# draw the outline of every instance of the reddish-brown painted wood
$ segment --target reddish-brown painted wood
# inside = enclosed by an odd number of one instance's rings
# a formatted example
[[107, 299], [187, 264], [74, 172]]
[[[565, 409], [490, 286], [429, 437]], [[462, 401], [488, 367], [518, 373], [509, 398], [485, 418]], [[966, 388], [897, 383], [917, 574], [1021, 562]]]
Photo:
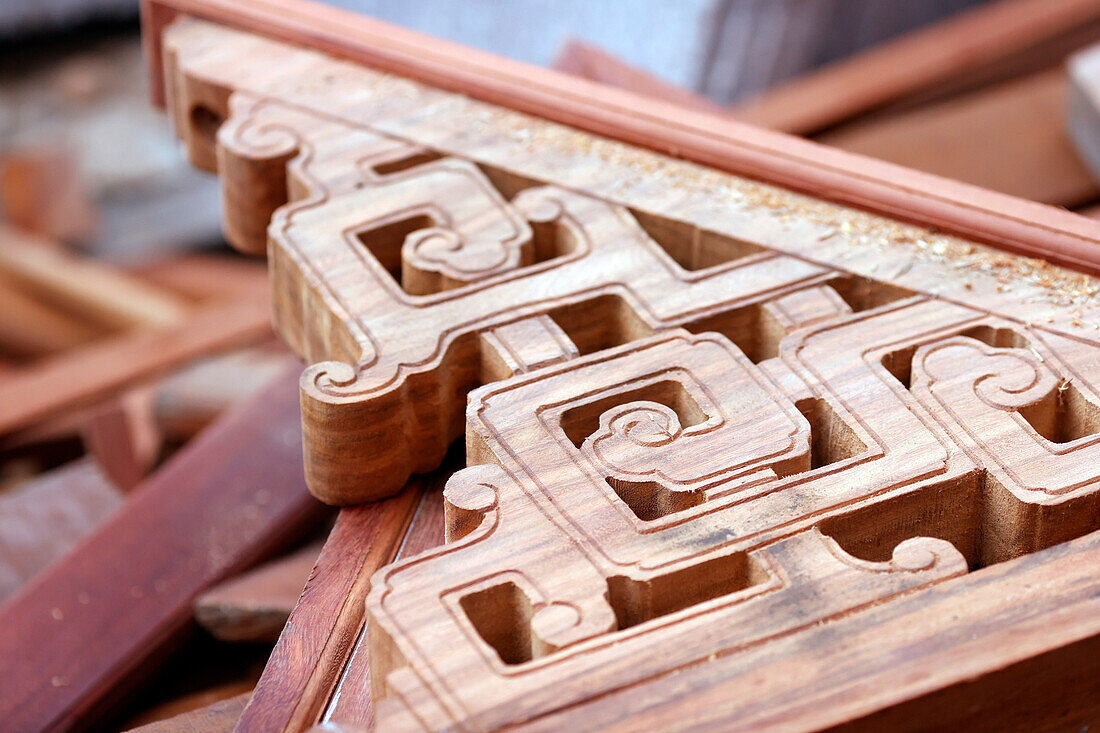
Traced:
[[8, 433], [109, 397], [139, 380], [150, 378], [205, 354], [229, 347], [258, 341], [271, 333], [269, 306], [266, 299], [255, 298], [204, 306], [176, 325], [158, 329], [146, 329], [121, 335], [36, 363], [34, 367], [0, 378], [0, 404], [4, 405], [0, 420], [0, 434]]
[[292, 613], [239, 724], [239, 730], [276, 730], [305, 728], [319, 714], [324, 691], [335, 685], [362, 625], [365, 610], [361, 599], [372, 572], [391, 560], [425, 491], [434, 485], [430, 477], [416, 477], [401, 493], [387, 500], [342, 510], [309, 579], [299, 604]]
[[126, 505], [58, 563], [39, 576], [2, 610], [0, 621], [0, 718], [7, 731], [59, 730], [91, 722], [140, 681], [140, 672], [191, 628], [191, 600], [209, 585], [256, 562], [280, 547], [318, 517], [320, 507], [306, 490], [303, 477], [296, 366], [248, 402], [227, 414], [180, 451], [159, 471], [137, 489]]

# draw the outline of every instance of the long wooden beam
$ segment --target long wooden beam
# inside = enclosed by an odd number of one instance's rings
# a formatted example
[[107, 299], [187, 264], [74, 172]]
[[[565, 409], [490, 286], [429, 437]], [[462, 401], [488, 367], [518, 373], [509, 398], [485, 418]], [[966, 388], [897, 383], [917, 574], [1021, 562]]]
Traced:
[[1065, 211], [838, 150], [732, 120], [724, 116], [688, 108], [437, 39], [344, 10], [306, 0], [143, 0], [143, 24], [155, 100], [164, 101], [160, 43], [162, 28], [183, 13], [310, 48], [445, 89], [691, 161], [899, 219], [936, 228], [1028, 256], [1038, 257], [1089, 273], [1100, 274], [1100, 223]]
[[66, 730], [93, 722], [139, 682], [141, 673], [193, 626], [191, 604], [196, 595], [214, 583], [253, 564], [284, 545], [320, 515], [323, 507], [307, 493], [303, 475], [297, 381], [299, 369], [296, 364], [246, 403], [231, 411], [182, 449], [135, 492], [128, 502], [64, 558], [44, 571], [0, 610], [0, 718], [6, 731]]
[[31, 367], [0, 377], [0, 436], [105, 398], [141, 380], [155, 376], [198, 357], [228, 347], [257, 341], [271, 333], [269, 301], [265, 298], [245, 298], [233, 302], [202, 306], [178, 324], [165, 328], [145, 329], [112, 337], [37, 363]]
[[731, 108], [741, 119], [770, 128], [797, 134], [811, 134], [879, 108], [916, 99], [925, 101], [963, 92], [999, 81], [1058, 66], [1069, 53], [1100, 39], [1100, 3], [1095, 0], [1001, 0], [977, 6], [785, 82]]

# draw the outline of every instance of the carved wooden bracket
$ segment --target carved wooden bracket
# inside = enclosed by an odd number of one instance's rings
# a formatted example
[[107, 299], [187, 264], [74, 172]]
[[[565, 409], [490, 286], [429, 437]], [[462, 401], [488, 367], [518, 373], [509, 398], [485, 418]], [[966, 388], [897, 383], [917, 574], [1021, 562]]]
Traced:
[[[451, 476], [444, 495], [448, 544], [379, 570], [365, 599], [366, 627], [346, 667], [369, 668], [371, 694], [382, 729], [490, 729], [524, 724], [575, 729], [613, 723], [601, 698], [637, 688], [636, 702], [675, 706], [677, 676], [714, 674], [684, 691], [702, 704], [766, 653], [928, 589], [960, 587], [976, 571], [1100, 530], [1100, 318], [1094, 280], [967, 242], [684, 163], [200, 21], [184, 20], [163, 37], [169, 109], [192, 160], [223, 179], [227, 235], [239, 249], [269, 255], [278, 331], [310, 365], [301, 381], [307, 479], [316, 496], [339, 505], [383, 498], [441, 464], [450, 445], [465, 434], [467, 467]], [[326, 714], [368, 691], [343, 679]]]

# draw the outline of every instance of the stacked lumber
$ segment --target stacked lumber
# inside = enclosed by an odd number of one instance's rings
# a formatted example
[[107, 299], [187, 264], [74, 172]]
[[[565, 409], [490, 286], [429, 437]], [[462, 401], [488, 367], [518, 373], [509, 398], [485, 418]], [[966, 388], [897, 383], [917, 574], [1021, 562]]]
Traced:
[[[305, 532], [313, 532], [323, 512], [304, 488], [296, 383], [300, 366], [271, 335], [270, 290], [265, 265], [239, 256], [180, 252], [130, 268], [109, 264], [38, 231], [0, 222], [0, 457], [0, 614], [4, 628], [2, 717], [8, 730], [31, 730], [170, 716], [250, 689], [254, 681], [217, 682], [135, 716], [147, 703], [120, 705], [129, 689], [145, 684], [147, 672], [176, 657], [181, 643], [200, 634], [194, 602], [204, 591], [259, 562], [271, 560]], [[313, 544], [290, 574], [283, 573], [274, 617], [245, 594], [241, 612], [226, 611], [241, 624], [233, 639], [272, 643], [304, 584], [318, 549]], [[33, 209], [64, 211], [69, 204], [64, 198], [37, 203]]]

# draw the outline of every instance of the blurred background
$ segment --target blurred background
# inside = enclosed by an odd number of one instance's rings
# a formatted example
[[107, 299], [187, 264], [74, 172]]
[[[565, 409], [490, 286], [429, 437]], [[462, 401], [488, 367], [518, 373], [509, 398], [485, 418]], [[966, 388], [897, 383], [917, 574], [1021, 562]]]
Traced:
[[[119, 507], [153, 470], [235, 402], [253, 392], [292, 361], [267, 326], [265, 308], [245, 319], [234, 304], [267, 301], [265, 264], [236, 255], [222, 242], [217, 181], [185, 163], [167, 119], [147, 101], [136, 0], [4, 0], [0, 5], [0, 606]], [[1100, 187], [1089, 161], [1100, 158], [1099, 63], [1086, 49], [1100, 41], [1100, 0], [681, 0], [416, 0], [332, 0], [334, 4], [479, 48], [990, 188], [1096, 216]], [[125, 704], [109, 727], [123, 730], [249, 692], [304, 582], [328, 525], [323, 522], [297, 548], [197, 598], [194, 613], [203, 633], [152, 673], [143, 692]], [[149, 359], [140, 338], [168, 329], [190, 346]], [[237, 317], [216, 339], [198, 331], [197, 313], [207, 318], [221, 308]], [[18, 400], [37, 383], [71, 384], [80, 384], [38, 403]]]

